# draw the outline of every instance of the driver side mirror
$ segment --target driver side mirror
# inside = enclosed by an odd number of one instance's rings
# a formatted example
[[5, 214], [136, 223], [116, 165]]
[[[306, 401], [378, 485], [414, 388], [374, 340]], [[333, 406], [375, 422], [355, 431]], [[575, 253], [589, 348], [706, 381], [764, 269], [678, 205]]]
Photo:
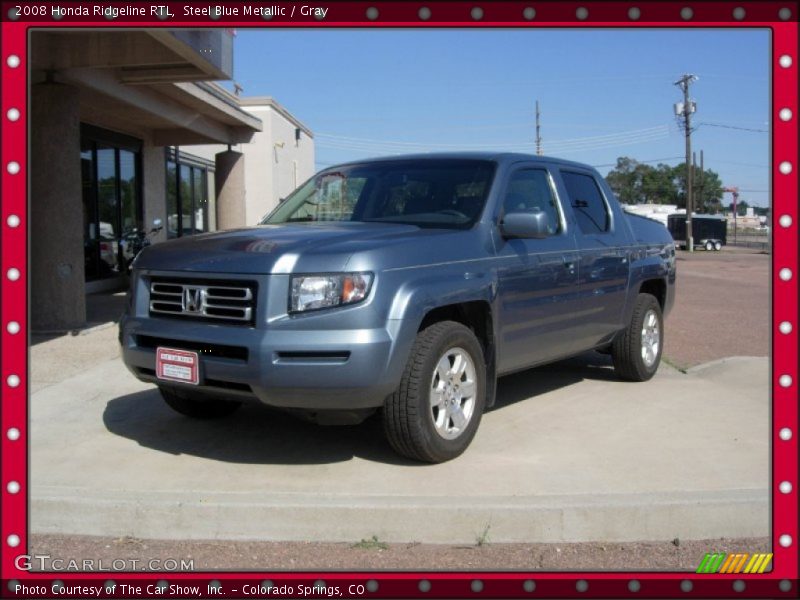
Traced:
[[541, 211], [539, 212], [511, 212], [506, 214], [500, 224], [500, 232], [504, 238], [542, 239], [550, 236], [550, 225], [548, 213]]

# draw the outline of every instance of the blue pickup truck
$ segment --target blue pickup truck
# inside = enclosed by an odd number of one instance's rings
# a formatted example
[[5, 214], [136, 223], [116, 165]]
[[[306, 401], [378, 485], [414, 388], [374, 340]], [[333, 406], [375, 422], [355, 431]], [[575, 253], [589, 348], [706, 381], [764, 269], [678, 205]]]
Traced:
[[145, 248], [134, 262], [127, 312], [119, 325], [124, 363], [138, 379], [156, 384], [169, 407], [195, 418], [223, 417], [248, 400], [292, 410], [321, 423], [358, 422], [380, 409], [388, 443], [401, 454], [424, 462], [441, 462], [460, 455], [473, 439], [484, 411], [495, 403], [497, 377], [595, 349], [611, 354], [616, 372], [624, 380], [646, 381], [659, 367], [664, 338], [664, 319], [674, 300], [675, 245], [666, 228], [657, 222], [624, 213], [603, 178], [591, 167], [558, 159], [506, 153], [418, 155], [359, 161], [323, 170], [295, 191], [257, 226], [187, 237]]

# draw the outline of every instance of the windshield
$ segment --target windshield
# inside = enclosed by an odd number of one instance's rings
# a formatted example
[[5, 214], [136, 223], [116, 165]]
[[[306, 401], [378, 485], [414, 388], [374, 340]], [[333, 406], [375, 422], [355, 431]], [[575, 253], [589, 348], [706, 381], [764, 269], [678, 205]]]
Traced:
[[480, 216], [494, 175], [495, 163], [484, 160], [425, 159], [378, 162], [336, 167], [319, 173], [294, 192], [272, 213], [263, 220], [261, 224], [306, 223], [339, 221], [400, 223], [428, 227], [464, 229], [472, 227]]

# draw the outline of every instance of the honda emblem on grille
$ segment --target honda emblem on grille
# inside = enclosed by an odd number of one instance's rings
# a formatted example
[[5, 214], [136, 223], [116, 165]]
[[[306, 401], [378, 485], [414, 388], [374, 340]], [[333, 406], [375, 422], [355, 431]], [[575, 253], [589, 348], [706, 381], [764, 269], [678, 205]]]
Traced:
[[202, 313], [204, 302], [204, 296], [202, 288], [188, 286], [184, 286], [182, 298], [183, 302], [183, 307], [182, 305], [183, 312], [190, 313]]

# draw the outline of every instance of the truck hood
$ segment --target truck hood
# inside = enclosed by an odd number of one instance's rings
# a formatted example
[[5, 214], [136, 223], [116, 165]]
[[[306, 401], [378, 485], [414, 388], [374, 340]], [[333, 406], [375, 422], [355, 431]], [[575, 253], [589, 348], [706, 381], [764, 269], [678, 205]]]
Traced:
[[355, 252], [407, 243], [421, 237], [452, 234], [453, 231], [422, 229], [412, 225], [373, 223], [344, 222], [294, 225], [264, 225], [234, 230], [189, 236], [146, 247], [135, 262], [136, 269], [190, 271], [194, 272], [253, 274], [304, 272], [332, 272], [344, 270], [350, 257]]

